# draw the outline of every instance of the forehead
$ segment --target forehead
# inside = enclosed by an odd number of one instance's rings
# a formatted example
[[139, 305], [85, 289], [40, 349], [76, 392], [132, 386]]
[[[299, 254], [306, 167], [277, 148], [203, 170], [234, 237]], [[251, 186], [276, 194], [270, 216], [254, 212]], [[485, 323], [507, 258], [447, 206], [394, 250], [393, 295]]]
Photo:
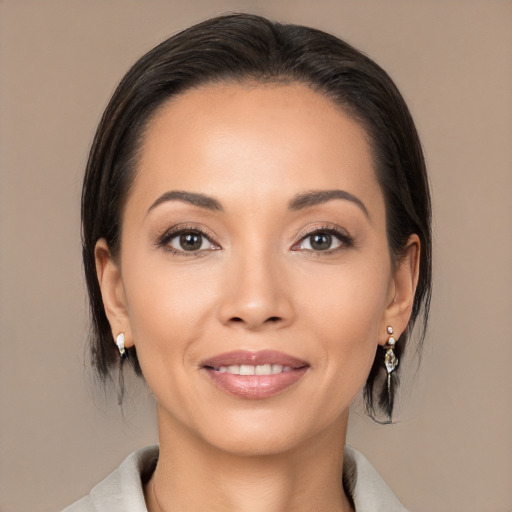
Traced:
[[363, 127], [330, 99], [302, 84], [279, 84], [263, 85], [217, 84], [189, 90], [171, 99], [161, 107], [146, 129], [132, 194], [143, 202], [149, 203], [166, 190], [192, 190], [216, 196], [241, 195], [256, 201], [271, 198], [278, 191], [291, 195], [309, 190], [341, 188], [360, 195], [363, 189], [379, 191], [367, 135]]

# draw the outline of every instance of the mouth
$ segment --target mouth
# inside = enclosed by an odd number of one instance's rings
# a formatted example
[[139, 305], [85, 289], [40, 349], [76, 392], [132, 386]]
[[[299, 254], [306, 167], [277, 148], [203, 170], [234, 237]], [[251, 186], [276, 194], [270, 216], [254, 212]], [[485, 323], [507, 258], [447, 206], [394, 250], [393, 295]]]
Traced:
[[310, 366], [307, 362], [277, 351], [261, 351], [257, 352], [235, 351], [216, 356], [203, 362], [201, 368], [218, 388], [236, 397], [250, 399], [263, 399], [274, 395], [288, 388], [300, 380], [305, 374]]
[[222, 373], [229, 373], [235, 375], [275, 375], [280, 373], [293, 371], [293, 368], [289, 366], [284, 366], [280, 364], [266, 364], [262, 365], [238, 365], [222, 366], [213, 369]]

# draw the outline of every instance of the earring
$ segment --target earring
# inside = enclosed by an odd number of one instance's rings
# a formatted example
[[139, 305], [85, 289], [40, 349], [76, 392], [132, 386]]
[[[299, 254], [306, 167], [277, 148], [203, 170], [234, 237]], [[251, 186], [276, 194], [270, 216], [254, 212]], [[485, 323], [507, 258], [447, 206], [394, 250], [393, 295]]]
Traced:
[[125, 336], [123, 332], [122, 332], [117, 335], [116, 340], [116, 344], [120, 354], [121, 359], [124, 359], [126, 356], [126, 352], [124, 344], [125, 342]]
[[387, 384], [389, 402], [391, 399], [391, 375], [393, 371], [394, 371], [398, 364], [398, 359], [393, 351], [396, 341], [393, 336], [394, 332], [392, 326], [387, 326], [387, 332], [389, 336], [387, 343], [385, 346], [386, 352], [384, 362], [387, 372]]

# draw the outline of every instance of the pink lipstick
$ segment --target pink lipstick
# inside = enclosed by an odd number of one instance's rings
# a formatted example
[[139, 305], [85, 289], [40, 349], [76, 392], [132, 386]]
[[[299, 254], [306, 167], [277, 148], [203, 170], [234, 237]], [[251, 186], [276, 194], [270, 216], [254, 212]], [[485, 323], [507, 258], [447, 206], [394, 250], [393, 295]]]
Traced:
[[265, 350], [256, 352], [242, 351], [235, 351], [218, 355], [204, 361], [201, 366], [217, 386], [230, 394], [247, 399], [261, 399], [269, 397], [283, 390], [296, 383], [307, 371], [309, 364], [292, 356], [276, 351]]

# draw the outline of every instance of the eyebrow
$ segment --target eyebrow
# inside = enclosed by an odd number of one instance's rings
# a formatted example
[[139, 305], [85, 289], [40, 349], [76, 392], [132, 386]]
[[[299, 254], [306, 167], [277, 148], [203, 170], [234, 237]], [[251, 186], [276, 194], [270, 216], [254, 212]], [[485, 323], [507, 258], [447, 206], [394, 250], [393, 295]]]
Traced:
[[[369, 214], [367, 208], [361, 200], [347, 191], [335, 190], [309, 191], [296, 196], [289, 202], [288, 209], [292, 211], [296, 211], [318, 205], [336, 199], [347, 200], [352, 202], [358, 206], [368, 218]], [[170, 201], [181, 201], [212, 211], [225, 211], [219, 201], [204, 194], [180, 191], [170, 191], [163, 194], [152, 203], [148, 210], [148, 213], [161, 204]]]
[[204, 194], [180, 191], [170, 191], [163, 194], [155, 200], [149, 208], [147, 214], [149, 212], [161, 204], [170, 201], [179, 201], [191, 204], [208, 210], [217, 211], [224, 211], [219, 201]]
[[298, 195], [291, 200], [288, 207], [290, 211], [295, 211], [314, 206], [336, 199], [347, 200], [357, 205], [369, 219], [369, 213], [364, 203], [360, 199], [346, 191], [337, 189], [335, 190], [331, 190], [311, 191], [304, 193]]

